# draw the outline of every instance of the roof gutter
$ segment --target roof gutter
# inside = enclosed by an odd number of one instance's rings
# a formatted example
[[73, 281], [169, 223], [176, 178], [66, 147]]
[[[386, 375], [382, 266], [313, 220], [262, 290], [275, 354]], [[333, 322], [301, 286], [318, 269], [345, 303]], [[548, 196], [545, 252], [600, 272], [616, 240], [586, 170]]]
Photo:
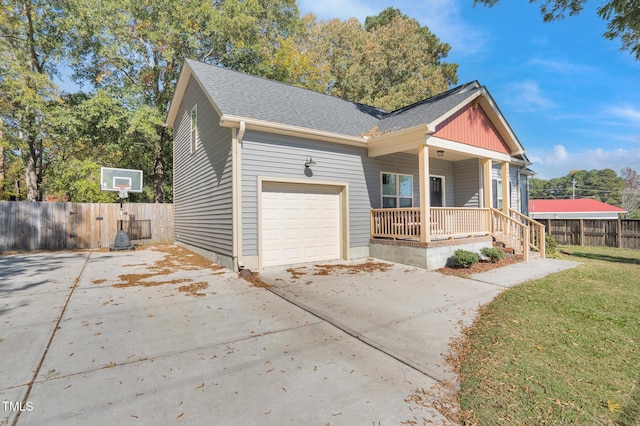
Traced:
[[273, 122], [231, 115], [223, 114], [220, 119], [220, 125], [223, 127], [240, 129], [242, 138], [246, 130], [250, 130], [288, 135], [289, 136], [302, 137], [330, 142], [362, 147], [367, 146], [367, 138], [363, 136], [349, 136], [341, 134], [313, 129]]
[[242, 213], [241, 207], [242, 195], [242, 184], [241, 161], [242, 151], [241, 147], [245, 132], [246, 126], [244, 121], [240, 121], [238, 128], [232, 130], [232, 166], [231, 170], [232, 176], [232, 255], [235, 270], [241, 270], [244, 266], [242, 259], [242, 223], [241, 219]]

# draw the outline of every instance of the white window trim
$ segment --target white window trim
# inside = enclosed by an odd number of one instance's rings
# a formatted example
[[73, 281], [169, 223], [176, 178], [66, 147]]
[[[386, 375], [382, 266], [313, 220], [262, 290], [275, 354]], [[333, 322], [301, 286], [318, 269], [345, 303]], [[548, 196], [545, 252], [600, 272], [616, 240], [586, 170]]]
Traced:
[[497, 180], [496, 178], [496, 190], [497, 194], [496, 200], [498, 205], [494, 207], [500, 211], [503, 207], [503, 192], [502, 187], [503, 183], [502, 178], [498, 178]]
[[[411, 174], [392, 172], [384, 171], [380, 171], [380, 207], [384, 209], [384, 201], [383, 203], [385, 197], [392, 197], [396, 199], [396, 205], [399, 206], [400, 198], [411, 198], [411, 206], [415, 207], [414, 187], [413, 189], [414, 182], [414, 176]], [[383, 186], [383, 174], [395, 175], [399, 178], [396, 181], [396, 196], [384, 195]], [[399, 177], [401, 176], [406, 176], [411, 177], [412, 181], [412, 185], [411, 196], [400, 196], [399, 191], [400, 180]]]
[[[192, 155], [200, 148], [200, 144], [198, 132], [198, 119], [197, 104], [195, 104], [191, 111], [190, 116], [190, 151]], [[195, 112], [195, 125], [193, 124], [194, 120], [193, 116]]]
[[[431, 174], [429, 177], [429, 182], [432, 177], [439, 178], [441, 179], [442, 183], [442, 206], [446, 208], [446, 177], [443, 175], [437, 175]], [[429, 190], [431, 190], [431, 188], [429, 185]]]

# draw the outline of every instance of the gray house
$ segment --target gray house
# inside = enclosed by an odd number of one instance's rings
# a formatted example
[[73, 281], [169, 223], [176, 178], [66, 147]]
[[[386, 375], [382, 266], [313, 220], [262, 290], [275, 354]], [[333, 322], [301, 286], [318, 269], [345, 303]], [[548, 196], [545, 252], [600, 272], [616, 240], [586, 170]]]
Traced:
[[174, 128], [174, 191], [176, 240], [232, 269], [253, 269], [304, 262], [373, 257], [410, 264], [431, 269], [441, 267], [456, 248], [476, 250], [500, 240], [527, 258], [531, 250], [540, 251], [540, 226], [522, 214], [528, 203], [527, 180], [530, 174], [526, 153], [486, 88], [474, 81], [392, 112], [187, 59], [183, 66], [167, 118], [167, 126]]

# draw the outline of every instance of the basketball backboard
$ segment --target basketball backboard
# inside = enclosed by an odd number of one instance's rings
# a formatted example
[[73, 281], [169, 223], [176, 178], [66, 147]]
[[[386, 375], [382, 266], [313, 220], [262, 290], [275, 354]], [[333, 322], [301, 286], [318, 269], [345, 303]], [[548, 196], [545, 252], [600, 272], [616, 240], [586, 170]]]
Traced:
[[143, 192], [143, 174], [141, 170], [137, 170], [101, 167], [101, 190], [106, 191], [113, 191], [118, 192], [124, 189], [127, 192], [139, 193]]

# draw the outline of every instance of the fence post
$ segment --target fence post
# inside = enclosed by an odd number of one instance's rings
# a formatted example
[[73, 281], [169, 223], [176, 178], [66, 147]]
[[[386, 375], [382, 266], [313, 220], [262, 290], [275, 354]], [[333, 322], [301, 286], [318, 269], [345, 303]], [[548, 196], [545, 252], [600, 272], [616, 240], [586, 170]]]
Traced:
[[580, 219], [579, 222], [579, 232], [580, 246], [584, 246], [584, 219]]
[[621, 219], [622, 218], [618, 217], [617, 222], [617, 232], [616, 236], [617, 242], [617, 246], [618, 248], [622, 248], [623, 247], [622, 242], [622, 228]]

